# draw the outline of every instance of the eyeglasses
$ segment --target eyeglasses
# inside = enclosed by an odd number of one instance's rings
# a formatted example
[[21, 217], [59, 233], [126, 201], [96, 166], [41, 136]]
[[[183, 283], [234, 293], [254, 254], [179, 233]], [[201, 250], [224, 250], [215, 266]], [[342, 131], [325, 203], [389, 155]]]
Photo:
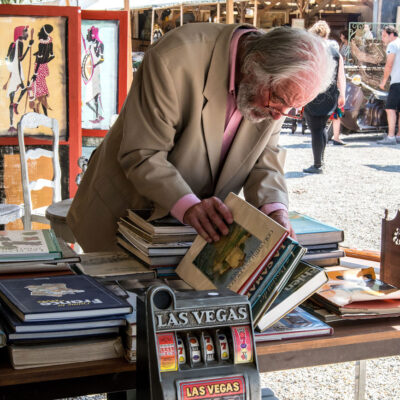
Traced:
[[[275, 113], [279, 114], [284, 117], [298, 120], [302, 120], [302, 112], [300, 116], [290, 114], [281, 112], [281, 111], [273, 107], [269, 106], [271, 90], [269, 88], [268, 92], [267, 105], [263, 108], [273, 113]], [[282, 104], [284, 104], [284, 101], [277, 96], [275, 95]]]

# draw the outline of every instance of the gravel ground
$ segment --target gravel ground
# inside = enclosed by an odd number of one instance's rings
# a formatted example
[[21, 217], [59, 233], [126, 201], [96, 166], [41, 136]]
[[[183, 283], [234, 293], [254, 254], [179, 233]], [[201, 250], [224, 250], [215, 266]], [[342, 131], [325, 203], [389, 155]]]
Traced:
[[[345, 238], [343, 245], [360, 249], [380, 250], [381, 222], [386, 207], [389, 211], [389, 217], [393, 218], [397, 210], [400, 210], [400, 145], [392, 146], [383, 146], [374, 144], [382, 136], [375, 134], [355, 134], [341, 137], [348, 144], [344, 146], [328, 145], [325, 154], [325, 170], [323, 175], [303, 174], [302, 169], [312, 164], [311, 138], [307, 135], [283, 133], [281, 137], [281, 145], [288, 150], [285, 172], [290, 196], [290, 209], [301, 212], [344, 230]], [[281, 371], [261, 374], [263, 385], [271, 388], [280, 400], [347, 400], [354, 399], [354, 387], [355, 363], [343, 363], [316, 367]], [[367, 360], [367, 375], [366, 400], [393, 400], [400, 399], [400, 357]]]
[[[385, 207], [389, 210], [389, 217], [393, 218], [400, 205], [399, 191], [400, 187], [400, 145], [392, 146], [381, 146], [374, 143], [382, 136], [375, 134], [355, 134], [342, 137], [347, 146], [338, 146], [328, 145], [325, 156], [325, 172], [321, 175], [303, 174], [302, 169], [312, 164], [311, 140], [309, 135], [283, 133], [281, 137], [281, 144], [288, 151], [285, 171], [290, 195], [290, 209], [298, 211], [345, 230], [345, 239], [343, 245], [360, 249], [380, 249], [380, 229]], [[343, 363], [316, 367], [281, 371], [262, 374], [262, 383], [273, 390], [280, 400], [349, 400], [354, 398], [354, 389], [355, 363]], [[367, 360], [367, 377], [366, 400], [400, 400], [400, 357]], [[80, 400], [99, 400], [106, 399], [104, 395], [79, 397]]]

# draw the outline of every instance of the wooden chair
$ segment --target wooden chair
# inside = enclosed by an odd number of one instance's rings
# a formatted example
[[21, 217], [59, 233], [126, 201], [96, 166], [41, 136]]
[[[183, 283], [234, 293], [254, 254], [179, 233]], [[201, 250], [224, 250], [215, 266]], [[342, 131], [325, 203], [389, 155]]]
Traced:
[[[54, 203], [61, 200], [61, 171], [59, 159], [59, 132], [58, 121], [43, 114], [31, 112], [22, 116], [21, 120], [18, 124], [18, 138], [20, 154], [22, 183], [24, 203], [24, 218], [23, 216], [24, 229], [31, 229], [32, 222], [37, 222], [49, 224], [49, 220], [45, 217], [46, 206], [35, 209], [33, 209], [32, 203], [31, 192], [35, 190], [39, 190], [45, 187], [51, 187], [53, 190], [52, 202]], [[26, 128], [35, 129], [41, 126], [51, 128], [53, 135], [53, 142], [52, 151], [46, 150], [41, 148], [25, 151], [25, 132]], [[35, 182], [29, 179], [27, 163], [28, 159], [35, 159], [42, 156], [51, 157], [53, 166], [53, 180], [39, 178]]]

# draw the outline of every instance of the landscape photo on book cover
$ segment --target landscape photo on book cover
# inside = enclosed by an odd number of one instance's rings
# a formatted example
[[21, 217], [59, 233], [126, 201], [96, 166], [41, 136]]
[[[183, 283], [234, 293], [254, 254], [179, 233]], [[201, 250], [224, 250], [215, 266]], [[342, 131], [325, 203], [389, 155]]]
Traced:
[[226, 287], [235, 277], [262, 244], [262, 241], [248, 232], [247, 230], [234, 221], [229, 227], [229, 232], [226, 236], [222, 236], [219, 242], [207, 243], [192, 262], [198, 268], [218, 287]]

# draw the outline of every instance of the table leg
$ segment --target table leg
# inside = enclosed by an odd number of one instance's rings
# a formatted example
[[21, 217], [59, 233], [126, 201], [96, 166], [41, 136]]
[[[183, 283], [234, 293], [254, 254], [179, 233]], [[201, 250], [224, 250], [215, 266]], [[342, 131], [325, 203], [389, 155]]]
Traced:
[[355, 366], [355, 395], [354, 399], [357, 400], [364, 400], [365, 398], [366, 375], [366, 360], [357, 360]]

